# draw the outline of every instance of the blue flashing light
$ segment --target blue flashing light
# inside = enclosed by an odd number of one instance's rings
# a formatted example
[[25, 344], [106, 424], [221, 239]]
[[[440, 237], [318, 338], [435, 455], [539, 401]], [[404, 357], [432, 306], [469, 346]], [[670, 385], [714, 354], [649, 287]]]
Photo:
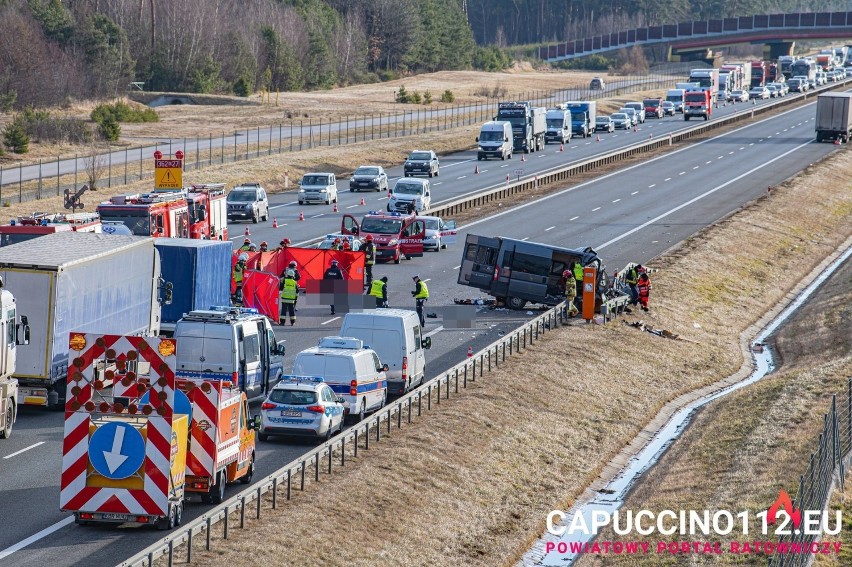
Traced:
[[280, 382], [290, 382], [294, 383], [305, 382], [324, 383], [324, 377], [314, 376], [288, 375], [283, 375]]

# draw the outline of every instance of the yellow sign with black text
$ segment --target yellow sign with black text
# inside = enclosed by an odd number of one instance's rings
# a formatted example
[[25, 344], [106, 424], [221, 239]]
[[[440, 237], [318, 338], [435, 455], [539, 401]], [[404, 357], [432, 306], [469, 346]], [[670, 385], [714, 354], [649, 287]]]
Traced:
[[180, 189], [183, 187], [182, 174], [182, 160], [155, 160], [155, 189]]

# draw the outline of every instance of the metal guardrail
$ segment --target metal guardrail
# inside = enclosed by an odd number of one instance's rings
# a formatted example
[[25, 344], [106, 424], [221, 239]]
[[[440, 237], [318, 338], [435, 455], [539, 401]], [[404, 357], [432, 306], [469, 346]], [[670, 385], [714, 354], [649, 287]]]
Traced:
[[264, 500], [275, 510], [281, 505], [280, 499], [290, 500], [293, 490], [305, 491], [306, 475], [311, 474], [316, 482], [322, 474], [332, 474], [334, 465], [345, 467], [347, 455], [357, 456], [359, 451], [368, 450], [380, 442], [383, 431], [389, 435], [394, 425], [401, 430], [403, 423], [412, 424], [415, 412], [417, 417], [446, 401], [473, 382], [496, 369], [509, 357], [533, 344], [543, 334], [563, 324], [567, 319], [566, 307], [561, 303], [498, 340], [370, 416], [362, 422], [287, 464], [270, 475], [187, 524], [172, 531], [169, 535], [130, 558], [120, 563], [118, 567], [151, 567], [155, 560], [166, 556], [169, 566], [173, 565], [176, 548], [187, 545], [186, 563], [192, 562], [193, 543], [200, 537], [204, 537], [205, 550], [210, 550], [213, 544], [212, 526], [223, 522], [222, 539], [227, 540], [234, 520], [231, 516], [237, 514], [240, 528], [244, 528], [246, 513], [252, 506], [255, 518], [261, 518]]
[[768, 32], [782, 31], [790, 33], [794, 31], [804, 31], [816, 29], [833, 30], [852, 27], [852, 12], [820, 12], [816, 13], [792, 13], [768, 14], [684, 22], [632, 29], [563, 42], [553, 45], [539, 47], [539, 58], [548, 61], [568, 59], [638, 45], [672, 42], [683, 42], [693, 39], [749, 34], [764, 35]]

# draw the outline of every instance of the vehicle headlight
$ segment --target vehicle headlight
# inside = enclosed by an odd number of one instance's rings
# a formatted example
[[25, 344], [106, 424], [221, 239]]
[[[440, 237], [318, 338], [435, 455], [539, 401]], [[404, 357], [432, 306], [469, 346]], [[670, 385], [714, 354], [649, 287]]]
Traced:
[[319, 190], [320, 193], [326, 193], [327, 191], [328, 190], [324, 188]]
[[299, 193], [304, 193], [306, 192], [305, 189], [301, 188], [300, 187]]
[[390, 239], [388, 243], [389, 246], [394, 246], [398, 244], [398, 239]]

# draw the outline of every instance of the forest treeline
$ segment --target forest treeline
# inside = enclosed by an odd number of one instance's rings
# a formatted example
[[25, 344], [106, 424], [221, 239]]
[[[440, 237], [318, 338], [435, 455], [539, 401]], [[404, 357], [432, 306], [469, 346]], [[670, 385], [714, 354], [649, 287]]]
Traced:
[[144, 89], [246, 95], [260, 90], [285, 91], [327, 88], [338, 85], [386, 80], [412, 73], [471, 68], [499, 71], [512, 63], [505, 46], [538, 43], [664, 22], [803, 9], [824, 10], [845, 9], [846, 0], [616, 0], [611, 2], [560, 0], [0, 0], [0, 110], [60, 104], [72, 100], [114, 97], [124, 93], [132, 81], [144, 82]]

